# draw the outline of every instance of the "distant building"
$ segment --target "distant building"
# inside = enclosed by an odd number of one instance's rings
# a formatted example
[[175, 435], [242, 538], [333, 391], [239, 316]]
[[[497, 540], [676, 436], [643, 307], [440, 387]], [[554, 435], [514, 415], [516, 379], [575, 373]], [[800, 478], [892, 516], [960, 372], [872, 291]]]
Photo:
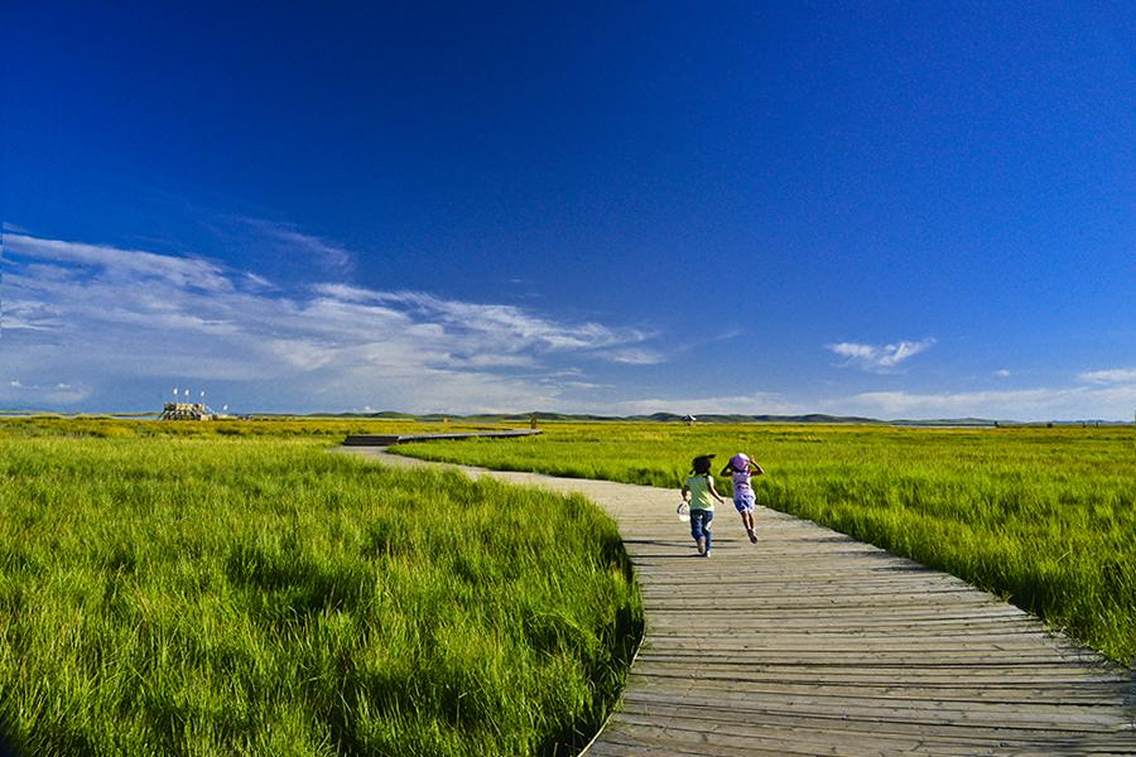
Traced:
[[683, 419], [688, 426], [693, 425], [696, 421], [696, 417], [690, 414], [686, 414]]
[[213, 420], [218, 417], [203, 403], [167, 402], [159, 418], [161, 420], [189, 420], [206, 421]]

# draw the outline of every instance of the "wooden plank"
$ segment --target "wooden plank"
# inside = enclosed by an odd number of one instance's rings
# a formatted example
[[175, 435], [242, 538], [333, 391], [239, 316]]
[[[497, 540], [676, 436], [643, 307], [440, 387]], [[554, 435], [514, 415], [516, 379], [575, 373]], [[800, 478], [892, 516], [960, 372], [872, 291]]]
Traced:
[[[759, 750], [801, 754], [838, 754], [842, 755], [893, 754], [903, 751], [925, 754], [1081, 754], [1092, 748], [1081, 734], [1057, 732], [1022, 732], [1012, 729], [974, 733], [959, 728], [913, 729], [903, 732], [881, 730], [873, 724], [838, 723], [830, 727], [823, 723], [802, 721], [795, 727], [783, 724], [743, 723], [737, 719], [720, 722], [691, 718], [680, 713], [667, 711], [663, 721], [653, 714], [644, 716], [622, 715], [607, 726], [619, 738], [633, 740], [652, 753], [657, 745], [666, 748], [685, 748], [695, 754], [732, 754]], [[1101, 744], [1119, 753], [1123, 752], [1124, 741], [1102, 740]]]
[[751, 678], [692, 678], [677, 675], [660, 676], [638, 673], [633, 678], [635, 689], [644, 690], [707, 692], [729, 694], [737, 691], [767, 701], [805, 696], [836, 700], [847, 699], [866, 702], [898, 700], [935, 703], [970, 702], [989, 704], [1028, 704], [1043, 702], [1049, 705], [1057, 704], [1124, 705], [1128, 699], [1128, 692], [1120, 686], [1081, 686], [1071, 692], [1067, 681], [1057, 685], [1025, 684], [1016, 686], [995, 681], [984, 686], [979, 682], [947, 682], [941, 683], [849, 682], [841, 680], [822, 682], [788, 679], [781, 677]]
[[630, 718], [610, 725], [617, 739], [639, 744], [644, 753], [654, 754], [656, 749], [685, 749], [692, 754], [742, 754], [761, 751], [791, 754], [892, 755], [902, 752], [949, 755], [996, 754], [1037, 752], [1048, 746], [1050, 753], [1069, 753], [1077, 740], [1055, 736], [1039, 744], [1037, 739], [1019, 740], [1009, 733], [992, 738], [988, 735], [970, 739], [964, 734], [893, 733], [866, 731], [848, 727], [836, 732], [822, 729], [815, 730], [808, 727], [790, 728], [781, 726], [729, 727], [722, 724], [711, 730], [704, 730], [699, 723], [685, 724], [680, 721], [664, 728], [647, 718]]
[[[619, 526], [640, 583], [646, 618], [646, 633], [620, 705], [588, 751], [594, 755], [893, 754], [901, 750], [927, 754], [1136, 753], [1136, 677], [1047, 628], [1034, 617], [955, 578], [789, 515], [758, 508], [759, 544], [750, 545], [728, 507], [718, 514], [712, 559], [697, 558], [683, 524], [673, 517], [675, 492], [623, 484], [466, 468], [467, 473], [566, 492], [581, 492], [608, 510]], [[368, 449], [355, 452], [399, 466], [431, 465]]]
[[[1053, 666], [1037, 672], [1026, 667], [1015, 669], [993, 667], [986, 669], [964, 668], [965, 675], [959, 675], [959, 668], [899, 668], [875, 666], [858, 669], [853, 666], [837, 666], [827, 667], [796, 665], [763, 666], [759, 669], [718, 666], [702, 666], [692, 671], [690, 666], [654, 664], [635, 667], [635, 675], [672, 676], [688, 675], [691, 679], [724, 680], [786, 681], [790, 682], [811, 681], [819, 684], [916, 686], [953, 686], [965, 681], [978, 685], [1037, 686], [1064, 687], [1078, 690], [1082, 687], [1116, 682], [1116, 673], [1087, 670], [1069, 670]], [[1131, 691], [1131, 685], [1121, 681], [1122, 688]]]
[[925, 725], [964, 725], [969, 729], [1011, 727], [1025, 731], [1039, 730], [1077, 732], [1120, 731], [1127, 723], [1117, 708], [1084, 704], [1056, 705], [1043, 702], [1000, 704], [972, 701], [932, 701], [895, 698], [885, 700], [789, 696], [778, 699], [757, 696], [744, 692], [712, 692], [676, 689], [633, 689], [625, 693], [621, 712], [637, 708], [649, 712], [667, 706], [694, 712], [727, 712], [750, 721], [771, 722], [773, 718], [854, 720]]

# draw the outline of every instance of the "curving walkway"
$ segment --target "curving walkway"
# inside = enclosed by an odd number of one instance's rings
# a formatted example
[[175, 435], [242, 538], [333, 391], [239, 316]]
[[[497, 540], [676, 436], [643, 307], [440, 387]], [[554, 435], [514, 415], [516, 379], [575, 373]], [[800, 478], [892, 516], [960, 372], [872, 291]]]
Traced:
[[[673, 516], [677, 493], [644, 486], [453, 466], [473, 474], [585, 494], [616, 518], [641, 584], [647, 631], [619, 707], [587, 751], [591, 755], [690, 754], [744, 755], [761, 754], [1024, 754], [1136, 753], [1136, 677], [1062, 637], [1048, 632], [1036, 618], [957, 579], [806, 521], [760, 507], [757, 516], [761, 542], [750, 545], [730, 504], [717, 513], [713, 557], [698, 559], [685, 525]], [[392, 455], [375, 448], [351, 448], [348, 452], [400, 466], [439, 465]]]

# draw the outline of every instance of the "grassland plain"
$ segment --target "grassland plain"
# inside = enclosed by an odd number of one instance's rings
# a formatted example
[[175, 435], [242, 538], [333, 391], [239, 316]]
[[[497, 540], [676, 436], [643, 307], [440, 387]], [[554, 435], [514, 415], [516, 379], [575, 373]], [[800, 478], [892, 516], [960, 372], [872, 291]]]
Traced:
[[[16, 419], [0, 422], [0, 728], [21, 752], [36, 754], [331, 754], [455, 755], [561, 753], [592, 735], [616, 697], [643, 622], [640, 604], [615, 525], [587, 500], [446, 473], [397, 471], [328, 453], [321, 421], [288, 422], [275, 434], [264, 425], [164, 424], [87, 418], [77, 421]], [[391, 431], [394, 424], [347, 422], [352, 431]]]
[[911, 429], [882, 426], [695, 425], [636, 423], [544, 423], [544, 436], [517, 440], [438, 442], [398, 446], [399, 454], [501, 469], [531, 471], [677, 488], [694, 454], [716, 453], [720, 464], [740, 449], [756, 455], [768, 474], [757, 480], [758, 499], [764, 505], [811, 520], [957, 576], [1004, 597], [1121, 663], [1132, 663], [1136, 654], [1136, 430], [1130, 427], [1081, 428]]
[[32, 436], [126, 438], [172, 437], [183, 438], [220, 436], [341, 439], [347, 434], [421, 434], [481, 430], [502, 430], [510, 426], [491, 422], [433, 422], [404, 419], [393, 420], [364, 418], [271, 416], [251, 419], [238, 419], [201, 422], [156, 423], [148, 420], [118, 416], [96, 415], [65, 416], [61, 415], [31, 415], [27, 416], [0, 417], [0, 436]]

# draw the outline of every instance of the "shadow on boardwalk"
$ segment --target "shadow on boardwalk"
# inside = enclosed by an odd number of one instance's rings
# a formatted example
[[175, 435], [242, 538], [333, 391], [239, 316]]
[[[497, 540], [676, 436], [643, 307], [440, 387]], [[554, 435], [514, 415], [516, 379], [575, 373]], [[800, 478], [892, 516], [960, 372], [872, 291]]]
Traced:
[[[592, 755], [688, 754], [872, 754], [906, 752], [930, 754], [1021, 754], [1136, 753], [1136, 688], [1133, 675], [1059, 635], [1048, 633], [1037, 619], [955, 578], [782, 513], [758, 509], [760, 541], [755, 547], [745, 539], [732, 512], [722, 512], [715, 523], [715, 547], [712, 559], [692, 559], [693, 546], [673, 512], [673, 492], [618, 483], [464, 468], [473, 474], [582, 493], [605, 508], [618, 522], [642, 588], [647, 625], [644, 641], [619, 707], [587, 752]], [[354, 453], [402, 466], [426, 465], [372, 448], [355, 448]]]

